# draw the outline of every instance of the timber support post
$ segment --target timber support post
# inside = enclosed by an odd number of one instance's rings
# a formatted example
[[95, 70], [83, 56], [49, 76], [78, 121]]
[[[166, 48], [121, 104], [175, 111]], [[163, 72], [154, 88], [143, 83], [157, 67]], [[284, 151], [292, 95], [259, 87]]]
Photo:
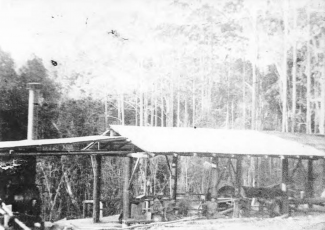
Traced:
[[212, 197], [217, 198], [218, 193], [217, 195], [218, 178], [218, 171], [217, 167], [219, 158], [217, 157], [213, 157], [213, 160], [212, 164], [213, 162], [212, 173]]
[[323, 169], [322, 174], [322, 188], [324, 192], [325, 190], [325, 159], [321, 160], [322, 162], [322, 171]]
[[178, 155], [176, 154], [173, 155], [172, 166], [172, 178], [173, 184], [172, 195], [171, 193], [172, 197], [171, 198], [176, 201], [177, 195], [177, 180], [178, 172], [177, 168], [178, 164]]
[[129, 189], [131, 166], [131, 158], [129, 157], [125, 157], [124, 160], [124, 168], [123, 173], [124, 178], [123, 195], [123, 221], [127, 220], [130, 216], [130, 204]]
[[236, 182], [236, 190], [235, 188], [236, 194], [236, 199], [234, 203], [234, 207], [233, 216], [235, 218], [239, 218], [240, 216], [240, 206], [239, 204], [240, 194], [242, 183], [242, 157], [237, 157], [236, 164], [236, 176], [235, 174]]
[[242, 157], [237, 157], [236, 164], [236, 196], [239, 197], [240, 197], [240, 193], [242, 185]]
[[93, 193], [93, 223], [98, 223], [100, 218], [100, 207], [101, 187], [101, 168], [102, 156], [100, 155], [92, 155], [91, 157], [92, 159], [94, 176]]
[[[310, 159], [308, 161], [308, 166], [307, 183], [307, 194], [306, 194], [308, 198], [312, 198], [314, 193], [313, 188], [313, 179], [314, 181], [313, 174], [313, 161], [314, 160]], [[308, 207], [311, 208], [312, 208], [312, 204], [309, 204]]]
[[283, 157], [282, 159], [281, 157], [282, 165], [282, 181], [281, 188], [283, 192], [282, 203], [282, 214], [288, 214], [289, 212], [289, 205], [288, 192], [288, 188], [287, 188], [289, 180], [289, 169], [288, 158]]

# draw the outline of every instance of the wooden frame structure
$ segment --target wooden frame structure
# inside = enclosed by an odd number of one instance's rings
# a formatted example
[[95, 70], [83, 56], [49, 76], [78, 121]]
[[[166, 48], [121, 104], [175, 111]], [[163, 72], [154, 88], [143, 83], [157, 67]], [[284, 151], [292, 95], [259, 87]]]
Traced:
[[[93, 198], [94, 202], [93, 223], [99, 222], [101, 171], [102, 156], [112, 156], [125, 157], [124, 172], [123, 206], [124, 220], [129, 218], [130, 203], [129, 192], [131, 184], [138, 167], [140, 158], [147, 158], [161, 155], [165, 155], [172, 177], [172, 188], [171, 198], [176, 200], [177, 182], [177, 165], [179, 160], [179, 156], [189, 156], [212, 157], [214, 165], [213, 172], [213, 183], [212, 195], [216, 195], [216, 189], [218, 174], [216, 169], [217, 163], [221, 158], [236, 159], [235, 175], [236, 195], [239, 196], [240, 189], [242, 185], [242, 162], [244, 157], [270, 157], [281, 158], [282, 164], [282, 189], [286, 194], [289, 181], [289, 173], [288, 158], [297, 159], [299, 163], [303, 160], [308, 160], [308, 187], [307, 197], [313, 197], [313, 160], [325, 159], [325, 142], [321, 149], [299, 143], [295, 144], [290, 140], [282, 140], [274, 139], [273, 134], [265, 136], [261, 131], [263, 145], [257, 148], [254, 144], [248, 145], [248, 149], [240, 149], [245, 147], [245, 143], [239, 143], [239, 147], [235, 148], [233, 143], [240, 142], [243, 138], [249, 141], [249, 135], [257, 136], [256, 132], [246, 131], [221, 131], [215, 130], [215, 137], [213, 129], [187, 129], [171, 128], [120, 126], [111, 126], [103, 135], [97, 136], [70, 138], [39, 140], [13, 141], [9, 142], [0, 142], [0, 156], [32, 156], [87, 155], [91, 156], [94, 172], [94, 183]], [[196, 131], [200, 135], [206, 134], [212, 138], [213, 143], [207, 142], [205, 138], [196, 137]], [[285, 196], [284, 208], [283, 212], [289, 212], [289, 205], [288, 196]], [[183, 133], [187, 133], [185, 140], [179, 140], [174, 137]], [[289, 145], [280, 147], [276, 146], [267, 146], [275, 143], [283, 143]], [[192, 149], [188, 148], [188, 144], [195, 140], [198, 147], [193, 144]], [[225, 139], [234, 141], [232, 143], [222, 143]], [[132, 170], [133, 161], [132, 158], [137, 158]], [[283, 156], [280, 152], [271, 152], [284, 150]], [[169, 162], [168, 156], [172, 156], [172, 161]], [[80, 145], [84, 146], [87, 142], [89, 144], [81, 149]], [[153, 142], [153, 145], [148, 145], [148, 142]], [[77, 148], [70, 147], [78, 144]], [[160, 146], [155, 146], [161, 142]], [[258, 151], [263, 151], [260, 155]], [[55, 150], [52, 146], [56, 146]]]
[[[281, 188], [284, 194], [282, 212], [287, 214], [289, 211], [288, 186], [290, 181], [289, 172], [289, 159], [295, 159], [299, 161], [308, 160], [307, 192], [306, 197], [313, 198], [313, 160], [324, 160], [325, 156], [325, 146], [324, 137], [320, 136], [314, 137], [318, 140], [317, 147], [312, 144], [306, 143], [306, 138], [300, 136], [300, 140], [293, 140], [294, 138], [291, 133], [289, 138], [283, 138], [284, 134], [280, 134], [273, 132], [266, 135], [262, 132], [245, 131], [241, 130], [238, 135], [237, 131], [220, 131], [222, 135], [218, 132], [214, 141], [218, 143], [218, 139], [227, 139], [222, 137], [223, 134], [228, 135], [228, 139], [233, 138], [231, 134], [235, 134], [232, 143], [227, 143], [230, 147], [220, 148], [216, 147], [215, 151], [211, 151], [215, 146], [208, 146], [211, 147], [207, 152], [204, 148], [195, 148], [188, 150], [186, 143], [194, 141], [199, 145], [206, 142], [195, 135], [196, 130], [189, 128], [179, 132], [180, 128], [137, 127], [119, 126], [111, 126], [111, 130], [118, 135], [123, 135], [130, 139], [135, 148], [152, 156], [163, 155], [166, 157], [168, 167], [172, 176], [172, 187], [171, 198], [176, 200], [177, 182], [177, 165], [179, 156], [189, 156], [212, 157], [215, 165], [220, 158], [236, 159], [236, 167], [232, 166], [235, 176], [236, 196], [239, 198], [242, 184], [242, 162], [244, 157], [271, 157], [281, 159], [282, 167], [282, 179]], [[247, 151], [243, 144], [243, 154], [240, 149], [231, 146], [241, 138], [248, 140], [253, 132], [255, 136], [260, 134], [264, 137], [260, 138], [263, 145], [256, 148], [250, 146]], [[179, 140], [173, 137], [173, 131], [178, 135], [184, 132], [187, 137]], [[216, 185], [219, 183], [215, 180], [212, 189], [212, 195], [216, 195]], [[212, 174], [213, 178], [218, 178], [218, 171], [213, 169]], [[206, 130], [209, 134], [213, 134], [211, 130], [205, 129], [201, 129], [200, 134]], [[124, 213], [127, 207], [129, 207], [128, 201], [124, 199], [125, 207]], [[171, 164], [166, 156], [172, 156], [172, 162]], [[234, 212], [234, 217], [238, 217], [239, 213]], [[276, 146], [279, 142], [282, 146]], [[125, 220], [129, 216], [124, 216]], [[159, 132], [163, 132], [160, 136]], [[167, 136], [171, 133], [171, 137]], [[163, 141], [159, 144], [159, 140]], [[184, 150], [180, 147], [184, 146]], [[316, 141], [313, 138], [313, 143]], [[146, 143], [153, 143], [151, 145]], [[246, 152], [251, 150], [253, 152]], [[155, 145], [158, 145], [157, 149]]]

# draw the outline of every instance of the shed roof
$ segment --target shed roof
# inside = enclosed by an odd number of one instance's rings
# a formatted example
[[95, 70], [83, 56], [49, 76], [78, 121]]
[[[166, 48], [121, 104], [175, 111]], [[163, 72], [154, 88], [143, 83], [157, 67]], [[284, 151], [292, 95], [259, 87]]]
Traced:
[[274, 132], [270, 133], [250, 130], [209, 129], [207, 128], [186, 128], [164, 127], [150, 127], [128, 126], [111, 125], [111, 129], [120, 135], [129, 139], [136, 146], [144, 151], [161, 154], [174, 153], [198, 153], [196, 154], [204, 153], [233, 155], [259, 155], [276, 156], [291, 156], [308, 157], [312, 156], [317, 157], [325, 157], [325, 140], [324, 136], [305, 135], [297, 135]]
[[50, 139], [26, 140], [14, 141], [6, 141], [0, 142], [0, 150], [5, 149], [9, 149], [26, 148], [38, 146], [47, 146], [63, 144], [88, 143], [87, 142], [109, 141], [114, 141], [123, 140], [126, 138], [120, 137], [113, 137], [101, 135], [96, 135], [98, 136], [94, 136], [74, 137], [70, 138]]

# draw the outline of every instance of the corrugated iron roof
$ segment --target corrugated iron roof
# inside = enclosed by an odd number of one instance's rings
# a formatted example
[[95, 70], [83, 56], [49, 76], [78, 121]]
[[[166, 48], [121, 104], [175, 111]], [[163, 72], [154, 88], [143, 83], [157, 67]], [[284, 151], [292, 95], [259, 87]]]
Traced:
[[94, 136], [74, 137], [70, 138], [50, 139], [26, 140], [16, 141], [8, 141], [0, 142], [0, 149], [12, 149], [29, 147], [42, 146], [46, 146], [62, 144], [68, 144], [83, 143], [88, 142], [109, 141], [113, 141], [122, 140], [126, 139], [123, 137], [119, 137], [101, 136], [97, 135], [99, 136]]
[[244, 155], [257, 155], [280, 156], [310, 156], [325, 157], [325, 141], [317, 139], [317, 143], [323, 148], [318, 148], [293, 138], [285, 138], [285, 134], [280, 135], [276, 135], [269, 133], [250, 130], [230, 130], [222, 129], [194, 128], [157, 127], [122, 126], [116, 125], [111, 125], [111, 129], [130, 140], [135, 145], [144, 151], [155, 153], [206, 153]]

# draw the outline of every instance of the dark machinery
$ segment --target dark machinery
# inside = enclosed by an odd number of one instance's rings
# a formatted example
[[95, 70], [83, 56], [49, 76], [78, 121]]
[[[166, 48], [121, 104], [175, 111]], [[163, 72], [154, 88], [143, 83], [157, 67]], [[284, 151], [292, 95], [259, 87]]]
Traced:
[[8, 158], [1, 158], [0, 165], [0, 195], [1, 201], [6, 205], [11, 205], [12, 216], [10, 218], [8, 224], [9, 229], [22, 229], [15, 219], [17, 219], [31, 229], [43, 229], [43, 223], [41, 217], [41, 201], [39, 189], [35, 183], [36, 167], [36, 161], [35, 157], [21, 157], [16, 159]]

